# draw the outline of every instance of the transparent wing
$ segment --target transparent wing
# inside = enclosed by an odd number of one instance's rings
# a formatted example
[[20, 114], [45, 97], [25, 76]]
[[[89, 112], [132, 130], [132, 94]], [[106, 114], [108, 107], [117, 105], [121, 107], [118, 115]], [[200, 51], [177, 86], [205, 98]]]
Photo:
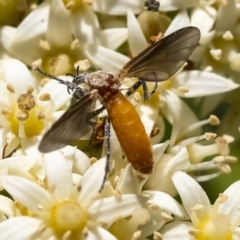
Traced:
[[39, 150], [42, 152], [50, 152], [61, 148], [69, 144], [73, 140], [78, 139], [82, 137], [88, 133], [91, 129], [90, 125], [87, 124], [87, 115], [93, 108], [94, 102], [92, 98], [91, 94], [88, 94], [68, 109], [57, 122], [55, 122], [51, 128], [44, 136], [39, 146]]
[[179, 30], [171, 34], [157, 42], [147, 48], [142, 52], [127, 63], [123, 68], [124, 75], [128, 77], [136, 77], [140, 78], [145, 81], [163, 81], [168, 79], [179, 70], [179, 69], [188, 59], [196, 47], [199, 41], [200, 37], [200, 32], [198, 28], [194, 27], [187, 27]]

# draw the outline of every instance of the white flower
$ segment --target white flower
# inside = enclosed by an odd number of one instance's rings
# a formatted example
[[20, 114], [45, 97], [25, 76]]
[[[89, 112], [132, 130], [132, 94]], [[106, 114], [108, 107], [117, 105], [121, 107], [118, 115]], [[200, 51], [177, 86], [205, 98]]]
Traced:
[[0, 100], [1, 115], [0, 132], [2, 140], [0, 144], [0, 148], [3, 153], [3, 157], [8, 156], [20, 143], [23, 145], [32, 145], [38, 143], [38, 136], [40, 136], [49, 124], [56, 120], [63, 111], [54, 112], [65, 104], [71, 97], [67, 92], [65, 86], [60, 85], [55, 81], [49, 81], [39, 92], [39, 87], [34, 78], [25, 65], [18, 60], [14, 59], [5, 59], [1, 61], [1, 66], [3, 75], [0, 82], [1, 86], [1, 102]]
[[178, 221], [169, 224], [162, 228], [161, 231], [163, 239], [194, 239], [208, 239], [213, 240], [217, 239], [221, 240], [232, 239], [239, 239], [240, 228], [238, 227], [240, 223], [239, 201], [240, 197], [240, 180], [234, 183], [224, 191], [225, 192], [220, 195], [212, 207], [211, 204], [206, 194], [199, 184], [189, 176], [182, 172], [178, 172], [173, 175], [173, 181], [182, 200], [182, 202], [191, 220], [191, 223], [187, 222]]
[[[58, 75], [65, 74], [70, 72], [75, 73], [74, 66], [79, 66], [85, 72], [89, 67], [86, 58], [96, 67], [116, 71], [128, 61], [127, 57], [112, 50], [106, 48], [102, 46], [116, 48], [126, 40], [127, 34], [126, 29], [115, 29], [103, 32], [103, 34], [99, 34], [100, 30], [97, 18], [91, 8], [81, 1], [74, 3], [73, 1], [65, 6], [61, 0], [53, 0], [51, 4], [47, 1], [40, 5], [26, 17], [22, 23], [16, 28], [4, 26], [2, 30], [2, 42], [6, 50], [16, 57], [24, 61], [27, 65], [42, 66], [46, 71], [54, 75]], [[118, 40], [111, 44], [112, 34], [113, 32]]]
[[[7, 220], [2, 221], [0, 225], [0, 230], [5, 233], [6, 238], [10, 238], [26, 239], [26, 235], [30, 239], [46, 237], [56, 239], [66, 237], [70, 239], [75, 239], [84, 236], [88, 239], [117, 239], [106, 230], [118, 219], [122, 219], [131, 215], [134, 209], [139, 208], [146, 202], [146, 198], [132, 194], [118, 194], [114, 196], [103, 198], [99, 193], [103, 178], [105, 165], [105, 158], [98, 161], [86, 172], [82, 178], [80, 183], [74, 186], [69, 166], [64, 157], [56, 150], [54, 153], [46, 154], [45, 158], [47, 178], [45, 189], [33, 182], [20, 177], [12, 176], [5, 176], [1, 177], [1, 182], [5, 189], [12, 197], [26, 208], [28, 217], [23, 216], [13, 217]], [[23, 231], [24, 238], [19, 238], [19, 231]], [[35, 226], [33, 230], [29, 225]]]

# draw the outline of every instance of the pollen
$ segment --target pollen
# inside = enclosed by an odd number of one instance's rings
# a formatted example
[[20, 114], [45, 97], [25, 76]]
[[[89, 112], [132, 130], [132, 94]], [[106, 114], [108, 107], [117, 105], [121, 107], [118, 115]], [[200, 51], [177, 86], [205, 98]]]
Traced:
[[[32, 137], [40, 134], [43, 129], [44, 125], [42, 120], [44, 117], [44, 115], [41, 108], [40, 107], [36, 105], [36, 102], [34, 97], [32, 94], [34, 90], [33, 86], [29, 86], [26, 91], [28, 93], [24, 94], [21, 94], [17, 99], [15, 107], [11, 109], [2, 109], [1, 111], [6, 118], [9, 122], [13, 133], [17, 136], [19, 136], [19, 132], [25, 131], [24, 132], [26, 137]], [[14, 89], [12, 88], [8, 86], [8, 89]], [[23, 127], [24, 128], [20, 131], [21, 130], [19, 129]]]
[[33, 95], [26, 93], [28, 94], [21, 94], [17, 100], [18, 106], [19, 109], [23, 111], [30, 111], [33, 107], [34, 109], [35, 104], [35, 100], [33, 96]]
[[50, 221], [50, 225], [55, 232], [60, 236], [62, 236], [66, 234], [66, 232], [70, 232], [72, 238], [73, 236], [77, 236], [81, 234], [86, 225], [87, 219], [87, 215], [86, 213], [78, 203], [67, 201], [63, 201], [52, 208], [51, 213]]

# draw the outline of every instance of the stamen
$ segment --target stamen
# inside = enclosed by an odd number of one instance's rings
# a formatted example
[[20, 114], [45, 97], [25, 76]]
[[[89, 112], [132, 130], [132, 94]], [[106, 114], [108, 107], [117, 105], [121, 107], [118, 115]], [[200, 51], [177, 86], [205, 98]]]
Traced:
[[90, 67], [90, 61], [89, 63], [88, 59], [83, 59], [85, 60], [80, 60], [75, 63], [74, 62], [74, 66], [76, 69], [79, 65], [79, 67], [82, 72], [86, 72]]
[[198, 235], [200, 231], [199, 230], [195, 228], [192, 228], [188, 230], [188, 232], [190, 235], [194, 237]]
[[48, 93], [44, 93], [40, 95], [39, 98], [40, 101], [50, 101], [51, 97], [52, 96]]
[[218, 117], [214, 115], [210, 115], [209, 119], [209, 123], [214, 126], [216, 126], [220, 124], [220, 121]]
[[8, 109], [3, 109], [2, 108], [1, 113], [3, 116], [7, 116], [11, 114], [12, 112], [12, 110]]
[[216, 138], [217, 134], [213, 133], [208, 132], [210, 133], [205, 133], [206, 140], [214, 140], [212, 139]]
[[179, 92], [185, 94], [183, 93], [188, 93], [189, 91], [189, 89], [183, 86], [178, 87], [177, 89]]
[[214, 50], [210, 50], [210, 53], [212, 57], [216, 60], [220, 60], [222, 55], [222, 50], [220, 49], [212, 49]]
[[74, 39], [71, 44], [70, 47], [72, 50], [73, 50], [80, 47], [80, 43], [78, 39]]
[[230, 174], [231, 173], [231, 169], [229, 165], [227, 164], [223, 164], [225, 165], [221, 165], [219, 168], [220, 172], [223, 174]]
[[131, 240], [135, 240], [139, 239], [141, 235], [141, 231], [140, 230], [135, 232], [134, 233], [131, 239]]
[[27, 112], [20, 111], [16, 114], [16, 118], [20, 121], [23, 122], [21, 121], [26, 121], [26, 120], [28, 117], [29, 116]]
[[167, 213], [165, 212], [161, 212], [161, 215], [163, 219], [165, 222], [169, 222], [173, 220], [173, 217]]
[[161, 233], [157, 232], [154, 232], [153, 235], [153, 239], [156, 240], [162, 240], [162, 236]]
[[40, 40], [39, 45], [40, 48], [44, 50], [50, 50], [50, 46], [48, 42], [43, 40]]
[[151, 203], [147, 206], [152, 210], [159, 210], [160, 208], [158, 204], [154, 203]]
[[15, 93], [15, 90], [12, 84], [7, 84], [7, 90], [11, 93]]
[[231, 30], [230, 32], [229, 30], [225, 32], [222, 37], [223, 37], [223, 39], [230, 41], [234, 39], [234, 37], [232, 33], [231, 34]]
[[70, 10], [74, 9], [75, 6], [75, 2], [74, 1], [70, 1], [65, 5], [66, 9]]

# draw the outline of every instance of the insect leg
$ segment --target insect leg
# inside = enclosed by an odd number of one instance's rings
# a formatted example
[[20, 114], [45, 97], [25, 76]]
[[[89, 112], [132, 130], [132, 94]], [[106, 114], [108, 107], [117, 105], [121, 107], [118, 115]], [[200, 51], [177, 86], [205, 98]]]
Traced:
[[126, 93], [125, 96], [128, 97], [140, 87], [144, 82], [144, 80], [143, 82], [140, 78], [139, 81], [138, 81], [131, 87], [129, 89]]
[[107, 118], [104, 130], [105, 131], [105, 135], [104, 133], [106, 140], [106, 159], [105, 172], [102, 184], [100, 189], [99, 192], [101, 192], [104, 186], [104, 184], [107, 178], [107, 176], [110, 170], [110, 129], [111, 127], [110, 122], [110, 118]]
[[91, 147], [93, 139], [96, 133], [97, 127], [96, 129], [97, 123], [95, 121], [91, 121], [92, 118], [96, 116], [104, 110], [105, 110], [105, 106], [102, 106], [102, 107], [92, 112], [90, 112], [87, 114], [87, 118], [86, 120], [89, 125], [93, 127], [93, 130], [90, 140], [89, 144]]
[[142, 81], [143, 88], [144, 94], [144, 101], [148, 100], [156, 91], [158, 86], [158, 82], [155, 82], [154, 88], [153, 88], [151, 92], [148, 92], [148, 90], [147, 85], [145, 81]]

